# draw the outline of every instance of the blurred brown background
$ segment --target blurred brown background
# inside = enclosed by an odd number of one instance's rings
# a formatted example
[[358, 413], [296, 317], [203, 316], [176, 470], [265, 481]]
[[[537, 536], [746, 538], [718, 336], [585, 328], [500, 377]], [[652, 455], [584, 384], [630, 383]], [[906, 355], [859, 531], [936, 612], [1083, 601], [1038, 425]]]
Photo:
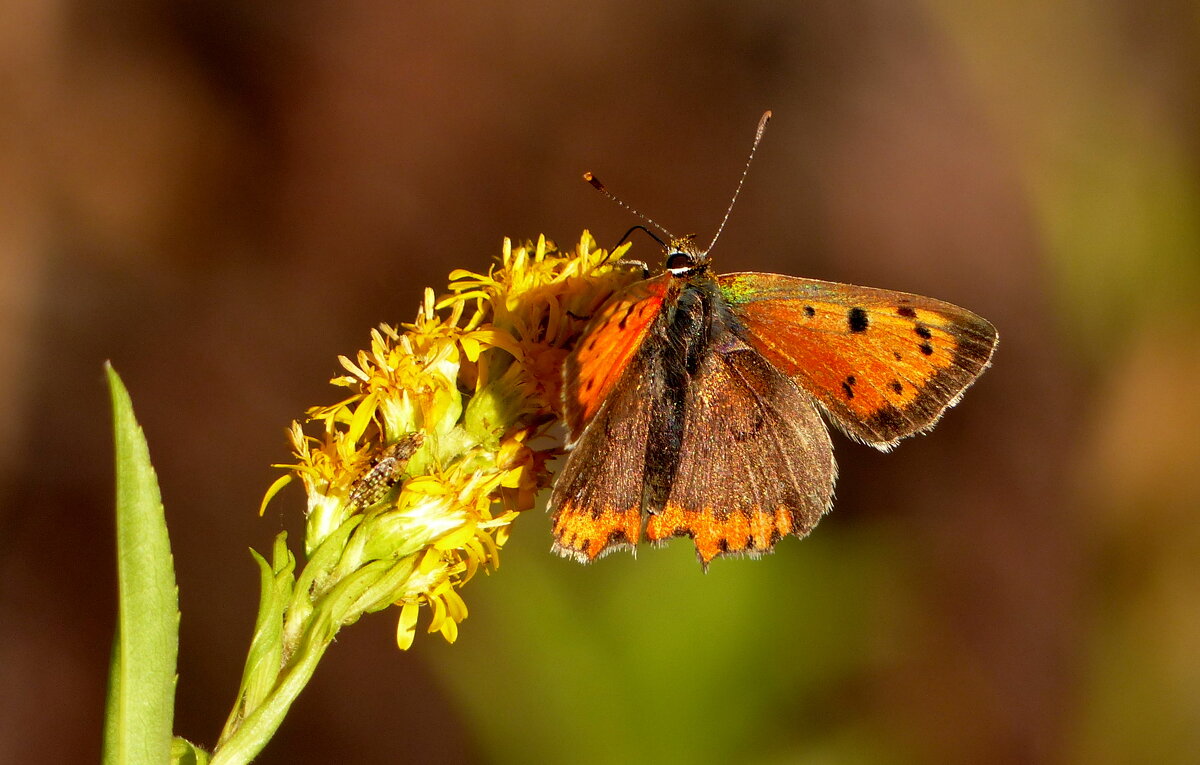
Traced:
[[[441, 289], [451, 268], [485, 269], [506, 236], [574, 242], [585, 227], [610, 246], [633, 221], [578, 180], [585, 169], [676, 233], [712, 234], [738, 176], [759, 113], [776, 112], [739, 206], [714, 254], [719, 269], [775, 271], [913, 291], [964, 304], [994, 321], [1002, 336], [995, 365], [937, 429], [885, 456], [839, 438], [838, 505], [813, 536], [761, 561], [720, 561], [701, 576], [688, 543], [584, 567], [551, 557], [544, 513], [520, 519], [499, 574], [474, 581], [464, 593], [472, 612], [455, 647], [425, 636], [405, 655], [392, 646], [395, 613], [372, 616], [343, 633], [261, 762], [709, 762], [1016, 763], [1193, 762], [1200, 745], [1200, 308], [1200, 14], [1185, 0], [1082, 2], [549, 3], [447, 4], [120, 0], [111, 3], [10, 1], [0, 25], [0, 396], [8, 414], [0, 420], [0, 762], [95, 762], [114, 609], [111, 446], [102, 361], [111, 359], [129, 386], [159, 471], [177, 565], [183, 617], [176, 732], [211, 746], [233, 699], [254, 613], [258, 576], [246, 548], [266, 550], [279, 527], [298, 528], [299, 496], [283, 494], [263, 520], [254, 511], [287, 452], [283, 429], [308, 406], [335, 400], [336, 355], [362, 347], [373, 324], [411, 320], [424, 285]], [[650, 242], [638, 239], [633, 255], [655, 260]]]

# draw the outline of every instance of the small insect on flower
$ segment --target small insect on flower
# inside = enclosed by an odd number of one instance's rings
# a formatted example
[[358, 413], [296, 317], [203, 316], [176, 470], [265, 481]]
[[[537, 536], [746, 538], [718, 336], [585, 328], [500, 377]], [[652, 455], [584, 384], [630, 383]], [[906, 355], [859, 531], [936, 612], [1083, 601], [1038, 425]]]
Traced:
[[[311, 568], [313, 609], [321, 609], [348, 580], [357, 588], [374, 581], [352, 610], [337, 617], [348, 625], [363, 612], [395, 604], [401, 607], [396, 644], [406, 649], [414, 639], [418, 610], [429, 607], [429, 629], [453, 641], [468, 609], [457, 592], [479, 571], [495, 570], [511, 524], [553, 480], [547, 464], [560, 451], [551, 433], [557, 420], [562, 363], [590, 315], [638, 276], [584, 233], [576, 247], [561, 251], [548, 239], [517, 245], [506, 239], [499, 259], [484, 273], [452, 271], [447, 293], [440, 298], [427, 289], [414, 321], [397, 327], [382, 325], [372, 331], [369, 346], [338, 360], [345, 372], [330, 382], [350, 391], [333, 404], [310, 407], [306, 425], [294, 422], [289, 432], [296, 461], [268, 490], [259, 511], [290, 481], [300, 480], [307, 495], [304, 547]], [[296, 607], [290, 611], [297, 624], [311, 609]]]
[[412, 456], [420, 447], [424, 441], [424, 434], [417, 432], [406, 435], [394, 443], [387, 446], [377, 455], [371, 459], [369, 468], [350, 485], [348, 496], [349, 504], [356, 509], [363, 510], [382, 500], [403, 475], [404, 470]]

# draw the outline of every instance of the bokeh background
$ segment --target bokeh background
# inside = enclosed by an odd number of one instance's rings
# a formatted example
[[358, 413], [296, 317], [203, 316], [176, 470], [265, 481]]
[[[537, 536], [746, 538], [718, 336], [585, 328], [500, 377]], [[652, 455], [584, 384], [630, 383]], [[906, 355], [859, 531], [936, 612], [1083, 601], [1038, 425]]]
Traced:
[[[767, 560], [719, 561], [703, 576], [686, 541], [585, 567], [549, 555], [548, 518], [537, 510], [518, 520], [500, 572], [466, 588], [471, 615], [454, 647], [431, 635], [403, 654], [393, 648], [394, 613], [371, 616], [343, 633], [261, 762], [1054, 763], [1195, 762], [1200, 733], [1200, 13], [1190, 0], [689, 2], [487, 3], [9, 0], [0, 29], [0, 374], [0, 762], [95, 762], [114, 609], [111, 446], [101, 362], [110, 358], [129, 384], [160, 475], [176, 559], [183, 617], [176, 732], [211, 746], [232, 701], [255, 610], [258, 576], [246, 548], [266, 549], [279, 528], [297, 528], [302, 498], [284, 493], [264, 519], [255, 510], [288, 453], [283, 429], [308, 406], [338, 399], [336, 357], [362, 347], [373, 324], [411, 320], [424, 286], [443, 288], [451, 268], [485, 269], [506, 236], [574, 242], [585, 227], [610, 246], [633, 221], [578, 179], [585, 169], [672, 230], [709, 236], [718, 223], [764, 108], [776, 112], [743, 195], [714, 256], [720, 270], [774, 271], [919, 292], [968, 306], [995, 322], [1002, 336], [994, 366], [934, 431], [884, 455], [837, 438], [841, 474], [836, 509], [807, 541], [785, 540]], [[644, 238], [633, 255], [658, 258]]]

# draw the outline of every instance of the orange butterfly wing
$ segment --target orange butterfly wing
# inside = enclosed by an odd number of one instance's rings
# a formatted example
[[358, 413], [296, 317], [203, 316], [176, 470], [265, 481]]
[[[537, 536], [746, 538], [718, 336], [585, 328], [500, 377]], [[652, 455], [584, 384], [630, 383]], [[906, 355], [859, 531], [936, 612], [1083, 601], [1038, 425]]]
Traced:
[[674, 283], [670, 273], [632, 283], [612, 297], [591, 321], [564, 365], [564, 404], [565, 418], [572, 442], [578, 439], [587, 423], [593, 419], [636, 354], [663, 305], [664, 299]]
[[564, 364], [564, 412], [573, 448], [556, 481], [551, 499], [554, 548], [559, 554], [586, 562], [621, 548], [634, 549], [642, 535], [642, 487], [646, 464], [645, 446], [661, 381], [647, 368], [648, 358], [639, 353], [671, 290], [678, 289], [670, 273], [630, 284], [607, 301], [585, 330]]
[[735, 316], [744, 324], [749, 344], [817, 400], [839, 427], [853, 437], [886, 450], [901, 438], [931, 428], [945, 410], [956, 403], [964, 391], [987, 366], [997, 343], [997, 330], [985, 319], [950, 303], [906, 293], [763, 273], [733, 273], [717, 277], [721, 290]]

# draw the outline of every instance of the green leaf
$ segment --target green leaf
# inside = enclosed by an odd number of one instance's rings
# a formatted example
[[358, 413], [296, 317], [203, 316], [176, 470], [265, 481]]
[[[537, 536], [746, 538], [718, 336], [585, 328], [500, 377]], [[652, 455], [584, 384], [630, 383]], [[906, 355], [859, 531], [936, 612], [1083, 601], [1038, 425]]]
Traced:
[[118, 619], [111, 660], [105, 718], [103, 762], [107, 765], [160, 765], [171, 760], [179, 614], [177, 592], [167, 530], [158, 486], [143, 433], [135, 418], [129, 394], [115, 371], [106, 363], [113, 408], [116, 463], [116, 519], [118, 579]]
[[210, 760], [209, 754], [201, 748], [184, 739], [176, 737], [172, 740], [171, 751], [171, 765], [207, 765]]
[[282, 665], [283, 642], [282, 638], [284, 614], [293, 594], [295, 560], [286, 547], [286, 532], [280, 532], [275, 541], [272, 565], [252, 549], [251, 553], [260, 569], [260, 604], [250, 648], [238, 694], [238, 701], [226, 724], [220, 740], [224, 741], [231, 736], [246, 716], [256, 710], [274, 688]]

